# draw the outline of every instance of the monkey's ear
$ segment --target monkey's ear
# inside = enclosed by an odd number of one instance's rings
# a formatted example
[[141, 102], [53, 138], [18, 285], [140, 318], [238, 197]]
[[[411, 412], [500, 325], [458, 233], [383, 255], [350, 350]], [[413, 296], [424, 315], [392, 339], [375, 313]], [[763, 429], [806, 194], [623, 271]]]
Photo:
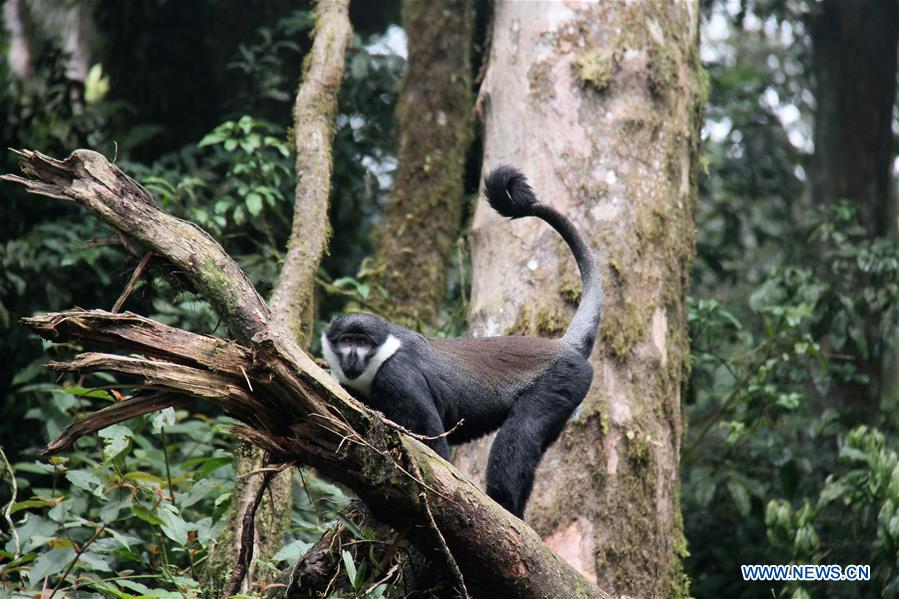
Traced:
[[492, 170], [485, 178], [485, 191], [486, 199], [493, 209], [503, 216], [514, 219], [533, 215], [533, 206], [539, 202], [523, 174], [512, 166], [502, 165]]

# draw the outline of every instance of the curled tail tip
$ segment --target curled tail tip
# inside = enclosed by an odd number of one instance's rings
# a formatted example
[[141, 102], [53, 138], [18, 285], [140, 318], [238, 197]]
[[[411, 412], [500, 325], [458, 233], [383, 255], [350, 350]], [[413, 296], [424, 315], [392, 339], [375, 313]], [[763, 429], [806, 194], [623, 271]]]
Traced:
[[491, 207], [501, 215], [510, 218], [519, 218], [533, 215], [533, 208], [538, 201], [525, 176], [515, 168], [507, 165], [495, 167], [485, 178], [485, 192], [486, 198]]

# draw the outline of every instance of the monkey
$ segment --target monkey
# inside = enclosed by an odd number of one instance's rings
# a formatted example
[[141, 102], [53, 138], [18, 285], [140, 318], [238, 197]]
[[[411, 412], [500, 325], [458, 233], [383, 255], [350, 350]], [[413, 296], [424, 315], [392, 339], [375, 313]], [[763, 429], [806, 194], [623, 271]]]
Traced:
[[560, 339], [520, 336], [444, 339], [427, 337], [368, 313], [354, 313], [334, 318], [321, 336], [322, 353], [336, 379], [362, 402], [413, 433], [427, 437], [426, 443], [444, 459], [449, 459], [449, 446], [469, 441], [498, 430], [489, 455], [486, 482], [487, 494], [515, 516], [521, 518], [533, 485], [534, 472], [546, 449], [558, 438], [567, 420], [584, 398], [592, 382], [591, 353], [602, 314], [603, 293], [595, 254], [569, 219], [550, 206], [539, 201], [523, 174], [511, 166], [498, 166], [485, 177], [485, 197], [492, 209], [511, 220], [531, 216], [544, 220], [560, 234], [574, 255], [583, 282], [579, 305], [565, 333]]

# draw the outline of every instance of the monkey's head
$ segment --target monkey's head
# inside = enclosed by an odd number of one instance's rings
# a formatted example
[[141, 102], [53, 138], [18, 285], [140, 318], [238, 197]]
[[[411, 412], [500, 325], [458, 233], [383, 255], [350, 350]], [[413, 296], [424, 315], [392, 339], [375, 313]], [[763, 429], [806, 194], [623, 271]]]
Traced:
[[322, 352], [332, 371], [340, 383], [367, 394], [370, 388], [371, 382], [383, 362], [397, 351], [400, 345], [399, 340], [389, 333], [389, 324], [379, 317], [369, 314], [357, 313], [335, 318], [322, 334]]

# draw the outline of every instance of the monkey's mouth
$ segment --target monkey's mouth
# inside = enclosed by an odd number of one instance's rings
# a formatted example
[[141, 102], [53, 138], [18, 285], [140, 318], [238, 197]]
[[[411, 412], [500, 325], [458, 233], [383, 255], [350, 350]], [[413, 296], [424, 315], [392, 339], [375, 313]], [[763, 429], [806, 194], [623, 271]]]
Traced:
[[348, 364], [343, 368], [343, 372], [346, 378], [350, 380], [353, 380], [357, 378], [364, 372], [364, 368], [362, 364], [357, 362], [358, 363]]

